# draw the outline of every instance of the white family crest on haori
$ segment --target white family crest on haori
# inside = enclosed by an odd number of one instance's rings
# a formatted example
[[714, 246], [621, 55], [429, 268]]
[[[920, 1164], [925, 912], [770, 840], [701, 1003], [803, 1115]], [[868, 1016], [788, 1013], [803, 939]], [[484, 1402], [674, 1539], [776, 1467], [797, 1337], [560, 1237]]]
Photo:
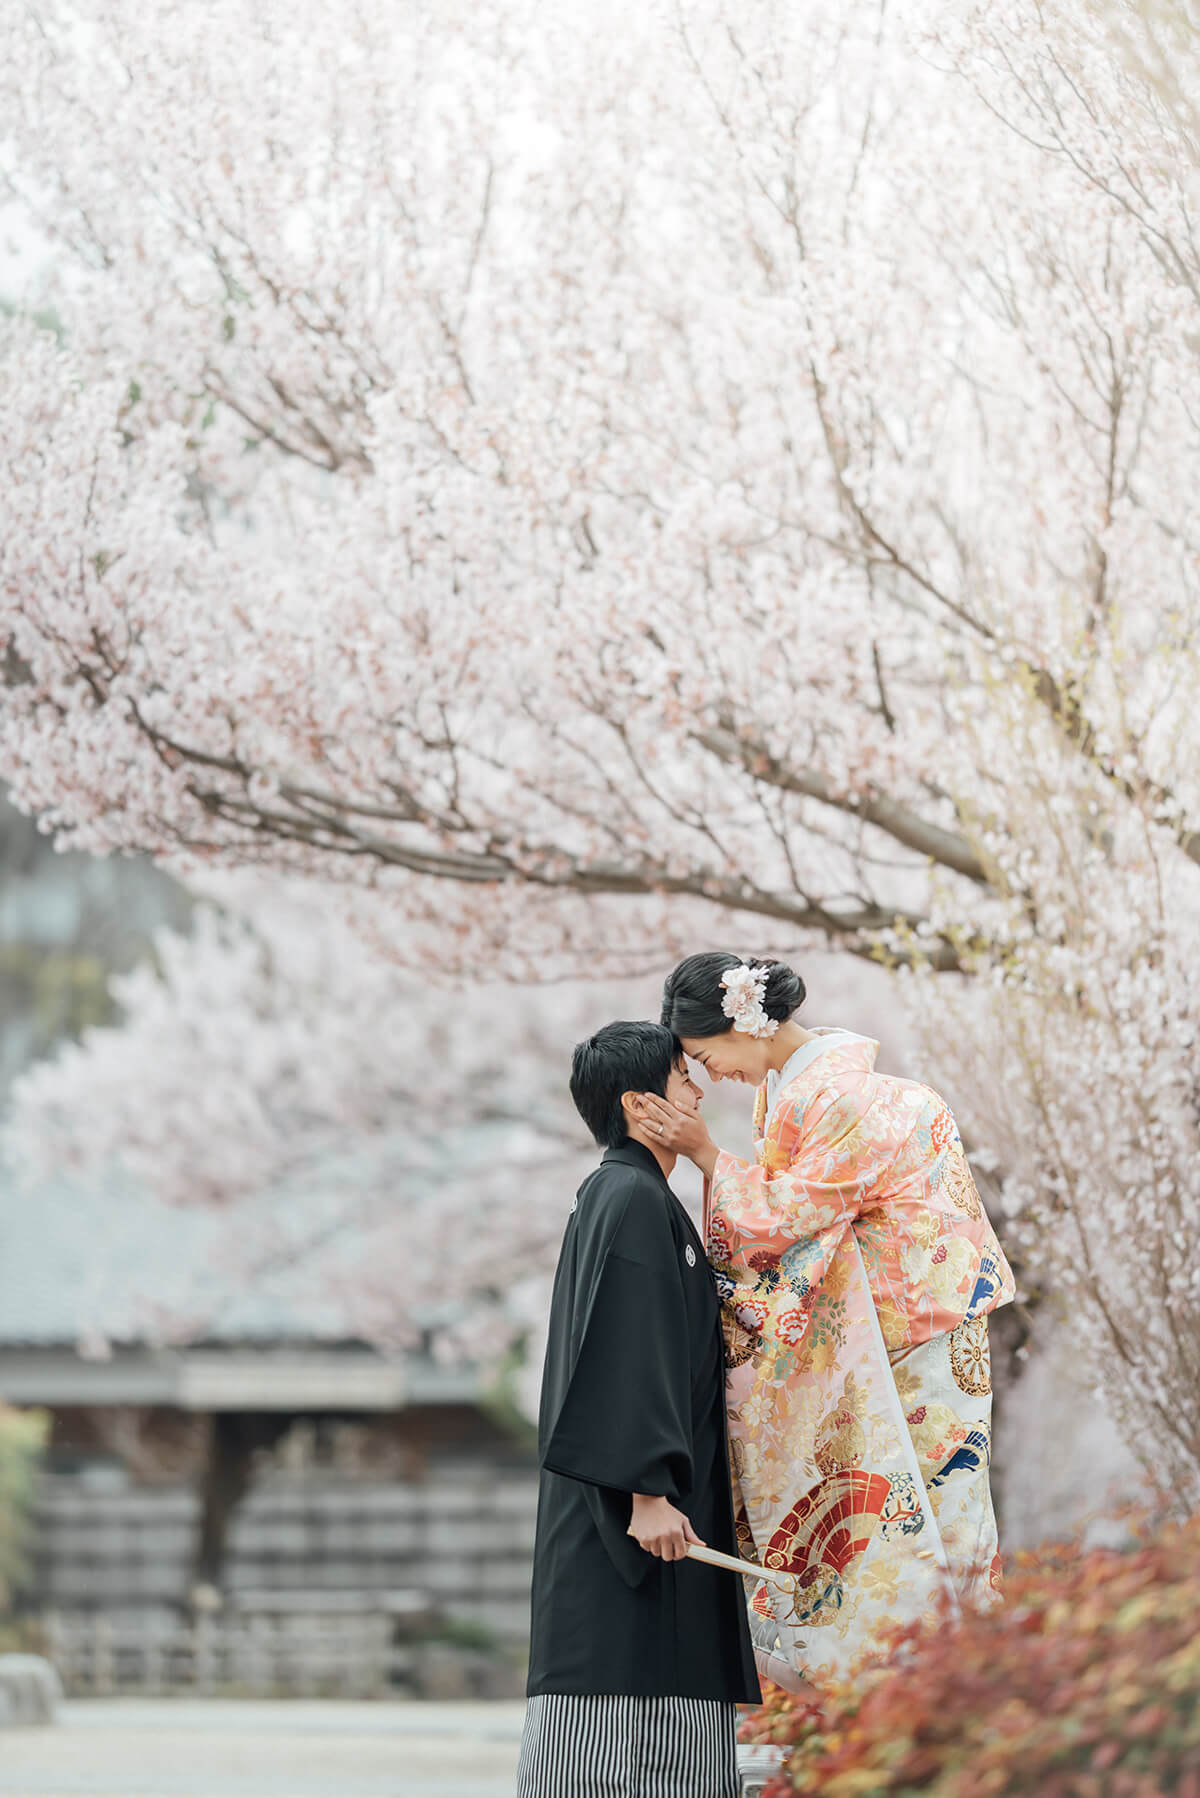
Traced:
[[721, 1004], [724, 1014], [732, 1020], [735, 1031], [757, 1038], [770, 1038], [778, 1029], [778, 1021], [769, 1018], [763, 1008], [767, 979], [767, 969], [741, 964], [725, 971], [719, 982], [726, 992]]

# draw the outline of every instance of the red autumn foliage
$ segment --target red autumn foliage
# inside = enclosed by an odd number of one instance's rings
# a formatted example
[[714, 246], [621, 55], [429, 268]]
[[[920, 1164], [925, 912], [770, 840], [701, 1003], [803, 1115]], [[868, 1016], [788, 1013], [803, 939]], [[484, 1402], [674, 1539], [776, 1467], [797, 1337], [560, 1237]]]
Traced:
[[800, 1699], [775, 1690], [742, 1727], [744, 1740], [787, 1744], [792, 1752], [765, 1798], [821, 1793], [823, 1798], [1018, 1798], [1200, 1798], [1200, 1517], [1163, 1528], [1126, 1550], [1091, 1550], [1055, 1545], [1018, 1558], [1003, 1607], [900, 1640], [855, 1687], [831, 1688]]

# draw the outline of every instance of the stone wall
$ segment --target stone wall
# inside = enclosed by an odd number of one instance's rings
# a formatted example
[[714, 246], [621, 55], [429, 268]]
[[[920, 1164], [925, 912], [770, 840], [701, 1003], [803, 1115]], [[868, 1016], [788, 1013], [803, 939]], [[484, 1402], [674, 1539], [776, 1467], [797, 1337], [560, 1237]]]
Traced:
[[[488, 1658], [518, 1675], [528, 1634], [528, 1598], [536, 1501], [536, 1477], [528, 1472], [481, 1464], [442, 1468], [420, 1482], [372, 1482], [329, 1473], [271, 1474], [260, 1480], [235, 1515], [229, 1539], [222, 1607], [242, 1685], [245, 1668], [257, 1665], [243, 1637], [263, 1644], [285, 1634], [317, 1639], [319, 1618], [340, 1615], [343, 1633], [354, 1616], [392, 1619], [387, 1626], [363, 1625], [363, 1638], [394, 1646], [390, 1675], [364, 1663], [364, 1690], [408, 1676], [419, 1661], [437, 1669], [444, 1696], [457, 1684], [484, 1690]], [[61, 1640], [78, 1641], [80, 1678], [64, 1670], [68, 1686], [174, 1683], [162, 1670], [191, 1665], [189, 1571], [199, 1508], [194, 1491], [178, 1485], [112, 1487], [60, 1474], [43, 1480], [35, 1515], [35, 1585], [28, 1597], [37, 1611], [53, 1618]], [[109, 1652], [104, 1643], [134, 1642], [142, 1636], [176, 1640], [180, 1652], [157, 1656], [153, 1678], [134, 1655]], [[416, 1640], [427, 1645], [423, 1656], [399, 1651]], [[250, 1685], [278, 1685], [265, 1672]], [[93, 1625], [97, 1615], [108, 1620], [97, 1639]], [[223, 1666], [220, 1632], [211, 1637]]]

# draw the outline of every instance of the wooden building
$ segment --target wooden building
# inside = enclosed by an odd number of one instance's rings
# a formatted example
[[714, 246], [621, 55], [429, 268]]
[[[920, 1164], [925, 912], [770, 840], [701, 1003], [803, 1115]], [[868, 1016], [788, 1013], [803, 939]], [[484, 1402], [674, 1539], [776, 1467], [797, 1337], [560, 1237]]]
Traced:
[[[225, 1225], [207, 1214], [173, 1211], [127, 1192], [60, 1188], [23, 1199], [9, 1192], [0, 1208], [0, 1393], [12, 1404], [46, 1408], [53, 1422], [35, 1518], [32, 1577], [21, 1603], [45, 1622], [69, 1690], [111, 1689], [499, 1693], [520, 1689], [537, 1480], [529, 1428], [468, 1370], [441, 1366], [426, 1352], [386, 1355], [354, 1336], [350, 1305], [324, 1277], [326, 1250], [279, 1255], [273, 1270], [240, 1285], [222, 1259]], [[169, 1325], [205, 1319], [188, 1342], [171, 1342]]]

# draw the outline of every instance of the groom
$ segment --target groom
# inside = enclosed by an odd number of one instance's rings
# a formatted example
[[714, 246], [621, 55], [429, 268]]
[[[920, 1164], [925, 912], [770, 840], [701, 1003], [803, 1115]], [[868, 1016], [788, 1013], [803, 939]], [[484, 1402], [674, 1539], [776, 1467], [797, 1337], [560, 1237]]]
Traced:
[[541, 1476], [533, 1580], [529, 1699], [518, 1778], [518, 1798], [641, 1798], [670, 1791], [672, 1798], [736, 1798], [735, 1705], [760, 1700], [741, 1587], [736, 1577], [685, 1558], [689, 1542], [736, 1553], [725, 1430], [724, 1365], [717, 1301], [700, 1237], [667, 1182], [676, 1156], [657, 1147], [648, 1123], [648, 1095], [694, 1110], [700, 1101], [674, 1034], [657, 1024], [609, 1023], [575, 1049], [570, 1090], [580, 1114], [605, 1153], [571, 1206], [553, 1291], [539, 1425]]

